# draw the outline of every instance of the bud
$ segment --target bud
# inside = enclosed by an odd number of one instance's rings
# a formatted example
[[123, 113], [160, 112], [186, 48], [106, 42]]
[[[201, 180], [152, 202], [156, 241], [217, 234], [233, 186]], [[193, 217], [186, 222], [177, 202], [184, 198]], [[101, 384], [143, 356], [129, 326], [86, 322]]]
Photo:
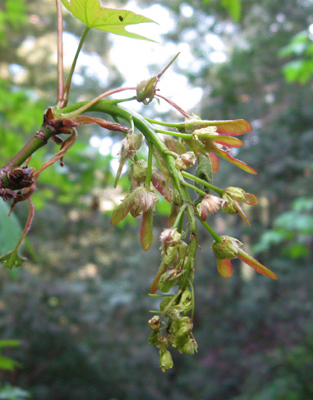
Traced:
[[149, 189], [145, 187], [139, 187], [137, 190], [136, 188], [137, 194], [134, 198], [134, 203], [132, 208], [130, 212], [131, 214], [134, 218], [138, 217], [141, 213], [144, 213], [155, 208], [159, 200], [154, 190]]
[[176, 228], [174, 229], [169, 228], [164, 230], [163, 231], [160, 236], [160, 240], [162, 244], [161, 246], [161, 250], [163, 250], [166, 254], [167, 249], [169, 246], [173, 246], [181, 242], [181, 235], [177, 230]]
[[148, 79], [144, 80], [137, 85], [137, 100], [138, 102], [142, 102], [146, 105], [147, 105], [153, 100], [155, 93], [157, 84], [159, 80], [164, 73], [175, 60], [178, 56], [179, 52], [168, 64], [160, 73], [155, 76]]
[[119, 166], [116, 177], [114, 185], [114, 187], [116, 187], [120, 176], [124, 165], [127, 159], [134, 155], [140, 148], [142, 143], [142, 134], [138, 134], [132, 133], [133, 134], [129, 134], [122, 140], [121, 144], [122, 144], [121, 148]]
[[185, 290], [182, 294], [181, 299], [179, 303], [180, 306], [182, 306], [183, 311], [185, 315], [191, 310], [193, 304], [192, 299], [192, 294], [189, 290]]
[[158, 287], [162, 292], [166, 293], [174, 286], [179, 284], [183, 275], [183, 273], [182, 272], [177, 270], [178, 269], [171, 269], [162, 274], [159, 281]]
[[227, 195], [233, 199], [239, 202], [244, 202], [245, 200], [245, 193], [246, 193], [243, 189], [236, 187], [229, 187], [224, 190], [222, 198], [223, 197], [224, 199], [224, 195]]
[[180, 327], [178, 331], [177, 330], [176, 335], [179, 339], [180, 338], [184, 337], [189, 334], [193, 327], [193, 325], [189, 318], [188, 317], [184, 317], [189, 319], [189, 321], [184, 321], [182, 322]]
[[182, 352], [192, 355], [193, 354], [196, 352], [197, 352], [198, 346], [196, 340], [194, 339], [189, 338], [188, 342], [186, 343], [185, 344], [182, 349]]
[[131, 164], [129, 172], [129, 178], [135, 180], [140, 183], [144, 182], [146, 177], [148, 164], [147, 161], [143, 160], [139, 160]]
[[241, 246], [242, 246], [242, 243], [238, 240], [234, 238], [227, 236], [222, 236], [222, 242], [217, 243], [219, 242], [214, 241], [211, 247], [212, 247], [214, 254], [218, 261], [219, 260], [227, 259], [229, 260], [237, 257]]
[[150, 329], [154, 331], [158, 331], [160, 328], [160, 317], [158, 316], [154, 316], [148, 321]]
[[223, 193], [222, 198], [226, 201], [225, 205], [221, 208], [223, 212], [226, 212], [232, 215], [239, 213], [247, 223], [251, 226], [249, 221], [242, 208], [241, 207], [241, 202], [252, 206], [257, 204], [258, 200], [256, 196], [250, 193], [246, 193], [243, 189], [235, 187], [230, 187], [225, 189]]
[[120, 205], [113, 211], [111, 219], [111, 224], [117, 224], [126, 217], [130, 211], [133, 217], [137, 217], [141, 214], [153, 209], [157, 205], [158, 199], [157, 195], [151, 190], [145, 187], [137, 187], [131, 194], [127, 195]]
[[210, 213], [216, 214], [218, 210], [226, 204], [226, 201], [218, 197], [213, 195], [207, 194], [197, 206], [196, 208], [199, 215], [203, 221], [205, 221], [209, 212]]
[[161, 367], [163, 372], [165, 372], [165, 370], [170, 369], [173, 367], [173, 362], [172, 357], [169, 351], [168, 350], [162, 351], [160, 349], [160, 367]]

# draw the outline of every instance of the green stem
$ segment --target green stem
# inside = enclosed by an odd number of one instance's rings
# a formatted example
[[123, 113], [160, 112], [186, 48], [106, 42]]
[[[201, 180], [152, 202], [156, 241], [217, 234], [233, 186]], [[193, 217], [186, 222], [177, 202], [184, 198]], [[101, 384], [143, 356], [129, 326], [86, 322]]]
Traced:
[[79, 54], [81, 50], [83, 44], [88, 33], [90, 29], [91, 28], [86, 27], [81, 38], [73, 61], [71, 67], [67, 81], [64, 93], [64, 97], [61, 109], [62, 108], [67, 105], [72, 78], [76, 65]]
[[151, 123], [163, 126], [172, 127], [179, 129], [182, 129], [184, 127], [184, 123], [168, 123], [161, 121], [160, 121], [145, 117], [146, 120]]
[[172, 227], [172, 229], [174, 229], [178, 226], [185, 211], [187, 206], [185, 203], [181, 208], [178, 214]]
[[218, 243], [222, 242], [222, 238], [218, 235], [217, 234], [207, 223], [207, 222], [202, 220], [199, 216], [198, 214], [197, 216], [200, 221], [208, 231], [217, 243]]
[[115, 103], [118, 104], [124, 102], [135, 100], [136, 100], [137, 96], [133, 96], [128, 98], [115, 100]]
[[182, 176], [175, 166], [175, 159], [171, 156], [163, 153], [169, 150], [168, 149], [162, 140], [159, 138], [154, 129], [141, 115], [122, 106], [118, 105], [116, 100], [101, 100], [96, 103], [91, 105], [88, 101], [77, 103], [62, 109], [62, 115], [58, 109], [53, 109], [55, 117], [64, 116], [68, 117], [72, 112], [75, 116], [77, 110], [88, 105], [86, 111], [98, 111], [114, 116], [119, 117], [129, 122], [133, 119], [135, 126], [143, 133], [147, 140], [147, 141], [152, 143], [161, 155], [172, 179], [174, 187], [178, 190], [182, 203], [185, 201], [190, 202], [191, 200], [188, 191], [181, 183], [183, 180]]
[[168, 135], [173, 135], [171, 136], [179, 137], [185, 139], [193, 139], [193, 135], [191, 134], [186, 134], [170, 131], [165, 130], [155, 129], [156, 132]]
[[221, 196], [222, 196], [224, 191], [221, 189], [199, 178], [195, 176], [184, 171], [182, 171], [182, 175], [187, 178], [204, 185], [205, 186], [213, 190]]
[[193, 284], [190, 280], [189, 283], [189, 285], [191, 289], [192, 299], [192, 308], [191, 315], [191, 319], [192, 321], [194, 317], [195, 307], [195, 294]]
[[160, 318], [160, 322], [162, 321], [166, 314], [170, 309], [177, 299], [182, 293], [183, 292], [180, 288], [178, 291], [173, 297], [164, 310]]
[[186, 183], [188, 182], [182, 181], [181, 184], [194, 190], [200, 194], [202, 196], [204, 196], [208, 193], [206, 193], [200, 189], [193, 185]]
[[152, 175], [152, 171], [153, 155], [153, 145], [152, 143], [148, 143], [149, 148], [148, 163], [147, 173], [145, 181], [145, 186], [150, 188], [150, 184]]
[[[7, 178], [6, 173], [14, 167], [22, 165], [22, 163], [26, 161], [28, 157], [29, 157], [36, 151], [41, 147], [42, 147], [46, 144], [48, 140], [55, 132], [51, 130], [45, 126], [41, 126], [40, 130], [36, 133], [22, 149], [5, 165], [0, 169], [0, 175], [3, 179], [3, 187], [10, 187], [10, 183]], [[45, 138], [39, 136], [39, 134], [44, 135]]]

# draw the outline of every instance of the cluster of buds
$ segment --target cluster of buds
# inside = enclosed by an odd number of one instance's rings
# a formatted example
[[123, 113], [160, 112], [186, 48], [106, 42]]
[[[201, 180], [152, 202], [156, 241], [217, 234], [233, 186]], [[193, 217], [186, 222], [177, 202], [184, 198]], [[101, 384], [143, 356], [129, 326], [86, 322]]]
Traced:
[[[172, 356], [168, 349], [169, 345], [174, 349], [179, 351], [181, 353], [193, 354], [197, 351], [198, 345], [192, 334], [193, 325], [192, 320], [188, 315], [191, 310], [192, 310], [194, 301], [192, 292], [187, 289], [186, 290], [175, 295], [168, 296], [161, 302], [160, 306], [161, 316], [155, 315], [148, 322], [152, 332], [149, 337], [149, 343], [159, 348], [160, 358], [160, 365], [164, 373], [166, 369], [172, 368], [173, 364]], [[162, 334], [161, 330], [165, 333]]]
[[[188, 314], [193, 311], [194, 303], [193, 290], [189, 290], [188, 286], [191, 287], [193, 279], [193, 259], [190, 255], [190, 250], [188, 246], [182, 239], [182, 234], [175, 229], [165, 229], [160, 236], [161, 242], [161, 248], [162, 263], [158, 272], [150, 288], [150, 293], [154, 294], [158, 289], [164, 293], [168, 293], [173, 287], [179, 285], [179, 289], [176, 294], [167, 295], [161, 303], [160, 308], [161, 316], [155, 315], [149, 321], [149, 325], [152, 332], [149, 338], [149, 342], [159, 348], [160, 354], [160, 365], [163, 371], [172, 367], [173, 363], [168, 347], [168, 345], [182, 353], [193, 354], [197, 349], [197, 344], [193, 336], [192, 331], [193, 326], [192, 319]], [[186, 280], [188, 285], [183, 285]]]

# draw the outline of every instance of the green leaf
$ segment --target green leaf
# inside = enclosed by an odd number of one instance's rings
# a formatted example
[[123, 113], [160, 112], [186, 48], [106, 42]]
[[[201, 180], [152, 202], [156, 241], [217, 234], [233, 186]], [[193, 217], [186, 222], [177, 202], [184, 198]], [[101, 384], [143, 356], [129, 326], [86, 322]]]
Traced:
[[[212, 166], [210, 158], [202, 154], [198, 154], [198, 167], [196, 171], [196, 177], [197, 177], [211, 184], [213, 183], [213, 175]], [[210, 192], [210, 189], [201, 184], [197, 182], [195, 182], [196, 187], [208, 193]]]
[[18, 220], [13, 213], [9, 218], [8, 214], [10, 209], [6, 203], [0, 199], [0, 254], [7, 253], [13, 248], [14, 248], [20, 237], [22, 233], [22, 229]]
[[224, 8], [226, 8], [231, 17], [233, 18], [234, 22], [238, 23], [240, 21], [241, 13], [241, 0], [222, 0], [222, 4]]
[[20, 341], [19, 340], [9, 339], [2, 339], [4, 340], [0, 340], [0, 348], [3, 347], [16, 347], [20, 345]]
[[20, 363], [10, 358], [4, 357], [5, 356], [0, 356], [0, 370], [4, 370], [13, 371], [15, 368], [20, 366]]
[[26, 258], [21, 257], [18, 252], [18, 249], [16, 248], [11, 251], [7, 253], [0, 257], [0, 265], [1, 265], [5, 268], [11, 269], [20, 267], [26, 260]]
[[61, 0], [63, 4], [74, 16], [85, 24], [89, 28], [94, 28], [130, 38], [141, 39], [150, 41], [154, 41], [140, 35], [126, 31], [125, 27], [129, 25], [133, 25], [148, 22], [156, 23], [153, 20], [126, 10], [121, 10], [102, 7], [99, 0], [71, 0], [70, 4], [67, 0]]

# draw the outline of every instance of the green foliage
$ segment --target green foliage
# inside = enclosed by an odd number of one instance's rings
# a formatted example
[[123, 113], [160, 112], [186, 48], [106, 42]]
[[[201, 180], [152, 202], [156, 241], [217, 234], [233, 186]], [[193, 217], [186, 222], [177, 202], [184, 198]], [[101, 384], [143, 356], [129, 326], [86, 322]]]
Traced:
[[154, 22], [153, 20], [126, 10], [120, 10], [103, 7], [98, 0], [71, 0], [70, 4], [68, 0], [61, 0], [64, 6], [77, 18], [81, 21], [89, 28], [94, 28], [120, 35], [126, 37], [138, 39], [142, 39], [152, 41], [152, 40], [137, 34], [129, 32], [125, 29], [126, 26], [131, 25], [149, 22]]
[[286, 79], [289, 83], [295, 82], [299, 82], [303, 84], [307, 83], [313, 74], [313, 43], [309, 36], [308, 30], [299, 33], [294, 36], [288, 45], [282, 48], [278, 53], [281, 58], [292, 57], [292, 58], [297, 57], [297, 60], [292, 60], [286, 63], [283, 68], [283, 72]]
[[[236, 23], [240, 22], [241, 14], [241, 0], [219, 0], [221, 4], [228, 12], [231, 17]], [[212, 2], [212, 0], [202, 0], [203, 4], [208, 4]]]
[[7, 46], [6, 41], [6, 35], [9, 31], [9, 29], [17, 30], [26, 22], [25, 13], [25, 4], [23, 0], [6, 0], [2, 2], [5, 9], [0, 9], [0, 43], [5, 46]]
[[[17, 387], [14, 387], [9, 384], [0, 385], [0, 398], [4, 400], [22, 400], [30, 397], [29, 393]], [[21, 368], [21, 364], [13, 359], [3, 356], [0, 351], [0, 370], [8, 371], [12, 372], [17, 368]], [[20, 345], [20, 343], [18, 340], [6, 339], [2, 339], [0, 342], [0, 349], [7, 347], [16, 347]]]
[[313, 199], [308, 197], [300, 197], [292, 203], [291, 210], [285, 212], [275, 218], [273, 225], [274, 225], [274, 229], [269, 230], [262, 235], [259, 242], [254, 247], [254, 252], [257, 253], [268, 251], [272, 248], [284, 244], [281, 251], [284, 256], [289, 257], [296, 260], [310, 257], [310, 241], [313, 236], [313, 217], [312, 213], [313, 207]]

